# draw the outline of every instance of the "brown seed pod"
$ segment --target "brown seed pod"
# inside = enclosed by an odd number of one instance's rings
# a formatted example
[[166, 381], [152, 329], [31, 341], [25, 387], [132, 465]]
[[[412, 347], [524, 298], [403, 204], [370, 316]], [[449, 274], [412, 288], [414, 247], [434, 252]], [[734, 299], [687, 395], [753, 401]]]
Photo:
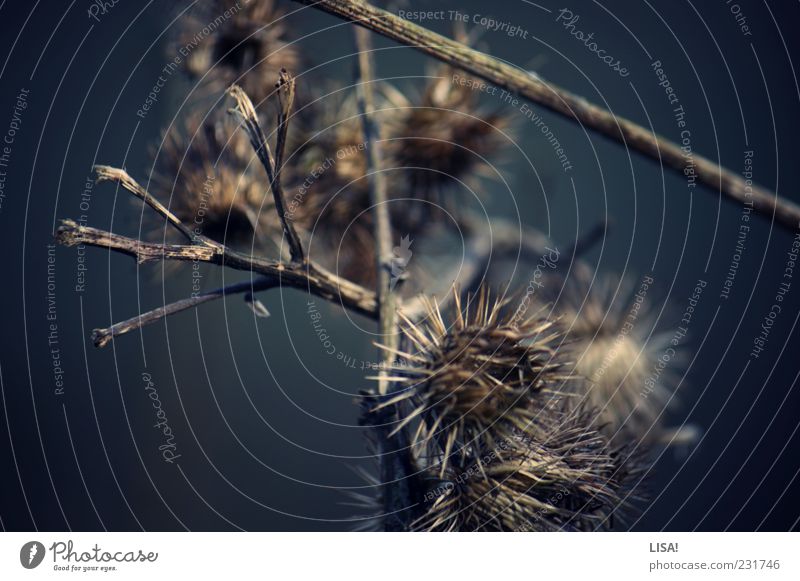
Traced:
[[488, 111], [480, 105], [479, 91], [473, 90], [470, 85], [453, 82], [454, 78], [465, 78], [461, 72], [447, 67], [440, 67], [434, 73], [423, 93], [418, 97], [407, 97], [397, 90], [387, 90], [391, 105], [396, 109], [387, 119], [387, 156], [394, 167], [400, 168], [408, 186], [407, 190], [410, 197], [430, 201], [451, 211], [458, 210], [459, 201], [452, 196], [461, 188], [460, 181], [473, 190], [477, 187], [477, 177], [496, 178], [496, 173], [492, 165], [510, 142], [505, 134], [510, 126], [510, 115], [499, 111]]
[[587, 399], [587, 403], [599, 410], [598, 420], [606, 433], [631, 432], [638, 438], [654, 439], [660, 437], [660, 419], [672, 393], [670, 387], [678, 370], [673, 367], [660, 374], [657, 381], [650, 381], [659, 357], [669, 346], [669, 336], [654, 332], [655, 316], [647, 307], [648, 297], [630, 283], [608, 278], [592, 284], [588, 272], [580, 273], [570, 281], [565, 302], [556, 306], [562, 308], [562, 319], [567, 338], [566, 345], [574, 365], [574, 373], [583, 379], [573, 384], [576, 394]]
[[621, 503], [617, 454], [610, 447], [607, 439], [592, 427], [592, 413], [564, 413], [549, 409], [547, 426], [514, 433], [510, 439], [497, 441], [494, 448], [479, 455], [475, 453], [450, 464], [444, 475], [432, 485], [425, 497], [425, 512], [411, 524], [414, 530], [433, 531], [521, 531], [590, 530], [611, 528], [614, 523], [614, 515]]
[[290, 184], [288, 191], [290, 210], [295, 207], [296, 219], [310, 234], [310, 254], [312, 258], [346, 278], [369, 286], [374, 285], [375, 273], [374, 242], [369, 187], [366, 175], [366, 150], [355, 98], [351, 91], [331, 90], [300, 110], [293, 120], [287, 159], [286, 183]]
[[[375, 280], [374, 237], [366, 155], [361, 119], [353, 92], [329, 86], [300, 110], [293, 121], [290, 148], [293, 153], [288, 160], [298, 218], [312, 234], [311, 253], [322, 253], [318, 260], [344, 277], [371, 286]], [[418, 240], [430, 234], [432, 221], [452, 223], [451, 218], [423, 196], [409, 182], [415, 173], [393, 167], [396, 142], [386, 138], [391, 130], [384, 130], [381, 143], [385, 156], [384, 175], [388, 182], [389, 208], [394, 228], [401, 239]], [[378, 93], [375, 118], [379, 126], [386, 128], [399, 127], [406, 112], [393, 106], [395, 90], [385, 82]], [[415, 143], [406, 140], [403, 147], [414, 150]], [[424, 203], [414, 203], [418, 199]]]
[[289, 148], [292, 152], [290, 164], [295, 172], [294, 179], [299, 182], [307, 181], [314, 187], [309, 189], [310, 196], [321, 195], [327, 201], [326, 193], [344, 188], [369, 194], [365, 177], [367, 165], [366, 152], [361, 121], [354, 92], [337, 86], [329, 85], [323, 88], [316, 88], [308, 104], [302, 107], [292, 119], [292, 131], [290, 135]]
[[190, 51], [185, 60], [185, 68], [190, 75], [202, 82], [204, 93], [220, 93], [233, 83], [239, 84], [257, 105], [274, 91], [274, 79], [281, 68], [297, 70], [301, 59], [295, 46], [287, 43], [286, 11], [277, 8], [272, 0], [251, 1], [246, 3], [239, 0], [214, 0], [200, 4], [183, 18], [181, 31], [176, 42], [179, 53]]
[[418, 419], [418, 425], [412, 444], [433, 448], [432, 454], [441, 453], [441, 474], [445, 472], [452, 456], [466, 457], [474, 447], [494, 449], [494, 442], [512, 438], [515, 431], [524, 432], [546, 417], [548, 406], [557, 400], [560, 387], [567, 378], [560, 371], [562, 365], [552, 345], [557, 335], [551, 322], [534, 317], [521, 321], [502, 315], [503, 301], [492, 301], [484, 288], [476, 297], [469, 297], [464, 309], [455, 290], [453, 323], [447, 326], [436, 303], [427, 303], [427, 318], [419, 324], [404, 318], [403, 334], [408, 349], [397, 353], [396, 378], [401, 392], [377, 407], [398, 404], [404, 410], [395, 432]]
[[181, 125], [173, 126], [165, 135], [162, 146], [154, 162], [154, 192], [178, 218], [212, 239], [228, 244], [246, 246], [275, 237], [279, 240], [281, 230], [274, 209], [274, 202], [269, 192], [266, 174], [254, 156], [247, 136], [227, 117], [214, 111], [206, 118], [198, 114], [189, 116]]

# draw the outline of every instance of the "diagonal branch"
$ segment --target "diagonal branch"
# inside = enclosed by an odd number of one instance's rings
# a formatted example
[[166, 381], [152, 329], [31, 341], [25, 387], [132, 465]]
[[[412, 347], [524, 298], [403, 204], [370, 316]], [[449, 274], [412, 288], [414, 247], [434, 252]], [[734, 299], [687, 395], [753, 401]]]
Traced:
[[735, 201], [752, 207], [754, 211], [772, 219], [788, 229], [795, 230], [800, 226], [800, 207], [765, 188], [747, 183], [741, 176], [700, 155], [687, 156], [680, 146], [631, 121], [590, 103], [585, 99], [522, 70], [369, 4], [347, 0], [295, 0], [357, 24], [463, 70], [579, 123], [680, 173], [693, 172], [699, 182]]
[[[298, 263], [304, 263], [305, 257], [301, 242], [293, 223], [286, 209], [285, 198], [281, 181], [281, 167], [277, 165], [270, 149], [264, 133], [259, 123], [255, 109], [251, 101], [244, 91], [238, 85], [233, 85], [227, 91], [236, 102], [236, 108], [230, 110], [241, 118], [252, 145], [266, 172], [274, 198], [276, 210], [279, 216], [283, 230], [289, 245], [292, 261]], [[285, 144], [285, 133], [288, 121], [287, 112], [282, 111], [280, 117], [278, 149], [282, 158]], [[294, 79], [283, 73], [280, 82], [289, 84], [288, 92], [293, 102], [294, 86]], [[279, 92], [287, 89], [281, 85]]]
[[116, 183], [143, 201], [159, 214], [167, 219], [171, 225], [181, 232], [190, 242], [194, 243], [200, 240], [207, 246], [218, 246], [218, 243], [199, 236], [188, 227], [182, 223], [180, 219], [172, 213], [124, 170], [104, 165], [96, 165], [94, 168], [97, 175], [96, 179], [97, 183], [105, 181], [110, 181]]
[[579, 258], [591, 250], [608, 235], [608, 231], [612, 224], [611, 219], [604, 219], [599, 221], [588, 231], [578, 236], [573, 244], [569, 247], [565, 253], [566, 256], [572, 256]]
[[[446, 289], [439, 302], [440, 309], [446, 307], [453, 299], [454, 295], [450, 290], [455, 288], [462, 292], [478, 289], [483, 283], [493, 262], [504, 259], [534, 261], [558, 248], [556, 244], [540, 231], [527, 225], [500, 218], [493, 218], [490, 223], [471, 213], [466, 213], [461, 219], [467, 242], [464, 252], [463, 261], [457, 264], [449, 271], [442, 272], [437, 278]], [[601, 220], [586, 233], [578, 237], [575, 243], [559, 253], [578, 261], [584, 253], [588, 252], [608, 231], [610, 225], [608, 220]], [[418, 322], [427, 315], [426, 303], [429, 295], [423, 294], [403, 301], [401, 309], [402, 316], [414, 322]]]
[[161, 320], [169, 316], [230, 295], [244, 293], [252, 293], [273, 288], [279, 283], [273, 278], [261, 277], [261, 278], [238, 283], [210, 291], [194, 295], [149, 311], [127, 320], [115, 324], [107, 328], [93, 330], [92, 339], [96, 347], [105, 347], [113, 338]]

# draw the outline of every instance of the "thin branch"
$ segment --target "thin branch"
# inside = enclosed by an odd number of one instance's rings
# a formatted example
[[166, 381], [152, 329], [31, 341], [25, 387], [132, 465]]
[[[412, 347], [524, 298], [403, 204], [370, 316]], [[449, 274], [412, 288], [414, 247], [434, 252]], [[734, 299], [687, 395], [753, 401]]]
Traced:
[[371, 428], [369, 433], [372, 444], [372, 454], [379, 459], [379, 482], [383, 513], [381, 517], [384, 531], [406, 531], [410, 522], [419, 515], [420, 504], [418, 500], [422, 498], [425, 492], [425, 484], [420, 476], [421, 472], [410, 454], [411, 443], [407, 433], [403, 430], [395, 434], [391, 434], [392, 427], [398, 420], [393, 406], [376, 408], [376, 401], [381, 401], [381, 396], [362, 392], [360, 425]]
[[474, 214], [465, 214], [461, 219], [462, 228], [469, 237], [479, 237], [490, 236], [489, 244], [493, 254], [501, 258], [510, 256], [535, 260], [548, 253], [554, 244], [544, 233], [537, 229], [522, 223], [494, 217], [489, 221]]
[[275, 161], [275, 170], [278, 181], [282, 173], [287, 138], [289, 117], [293, 108], [295, 96], [295, 80], [285, 69], [281, 69], [278, 83], [276, 85], [280, 109], [279, 114], [279, 121], [277, 131]]
[[159, 214], [167, 219], [171, 225], [175, 227], [188, 240], [193, 243], [201, 241], [208, 246], [218, 246], [218, 243], [214, 242], [209, 239], [203, 237], [199, 237], [190, 228], [183, 224], [179, 218], [173, 214], [154, 197], [150, 194], [123, 169], [102, 165], [96, 165], [94, 168], [97, 175], [96, 182], [110, 181], [116, 183], [143, 201]]
[[[227, 91], [236, 102], [236, 108], [231, 110], [241, 118], [252, 145], [266, 172], [274, 198], [276, 210], [280, 219], [284, 233], [289, 245], [292, 261], [298, 263], [303, 263], [305, 259], [304, 251], [299, 237], [292, 221], [287, 212], [284, 194], [281, 181], [280, 169], [270, 149], [264, 133], [259, 123], [255, 109], [251, 101], [244, 91], [238, 85], [233, 85]], [[279, 147], [282, 151], [285, 144], [285, 134], [288, 121], [288, 116], [280, 122], [278, 134], [280, 139]], [[283, 75], [280, 82], [285, 82], [290, 85], [289, 92], [293, 102], [294, 86], [294, 79], [287, 75], [284, 79]], [[279, 92], [286, 89], [280, 87]], [[283, 130], [284, 137], [280, 137]], [[285, 117], [282, 112], [281, 118]]]
[[399, 17], [389, 12], [364, 3], [350, 0], [295, 0], [362, 26], [474, 75], [573, 120], [616, 141], [633, 150], [662, 163], [667, 167], [680, 173], [693, 172], [699, 182], [742, 204], [751, 205], [754, 211], [774, 220], [788, 229], [795, 230], [800, 226], [800, 207], [765, 188], [749, 184], [739, 175], [700, 155], [687, 156], [680, 146], [627, 119], [620, 117], [536, 76]]
[[96, 347], [105, 347], [113, 338], [161, 320], [169, 316], [230, 295], [248, 292], [252, 293], [273, 288], [279, 283], [273, 278], [262, 277], [258, 279], [237, 283], [210, 291], [202, 293], [174, 302], [144, 313], [130, 319], [115, 324], [108, 328], [94, 329], [92, 335], [92, 339]]
[[71, 246], [82, 244], [106, 248], [134, 257], [139, 264], [166, 259], [170, 260], [212, 262], [216, 257], [221, 256], [219, 249], [206, 246], [189, 245], [162, 244], [145, 242], [91, 227], [81, 226], [72, 220], [63, 220], [55, 235], [56, 240], [62, 245]]
[[304, 265], [283, 263], [243, 254], [221, 245], [213, 248], [195, 245], [170, 245], [144, 242], [124, 236], [89, 227], [81, 226], [71, 220], [64, 220], [55, 235], [56, 241], [68, 247], [81, 244], [110, 249], [133, 257], [140, 263], [158, 260], [173, 260], [211, 263], [261, 275], [273, 281], [275, 286], [283, 286], [305, 290], [328, 301], [339, 303], [343, 307], [377, 320], [378, 312], [375, 293], [352, 282], [341, 278], [312, 262]]
[[[397, 324], [396, 303], [391, 284], [391, 269], [393, 256], [391, 223], [389, 213], [386, 178], [384, 173], [379, 129], [374, 120], [375, 109], [373, 90], [373, 76], [372, 48], [368, 31], [358, 27], [355, 31], [358, 56], [357, 79], [357, 91], [359, 111], [361, 116], [367, 163], [367, 175], [374, 218], [374, 228], [376, 244], [376, 265], [377, 277], [376, 294], [378, 302], [380, 342], [392, 348], [397, 346]], [[387, 394], [390, 382], [385, 378], [386, 372], [392, 362], [392, 356], [389, 350], [378, 350], [385, 364], [381, 366], [379, 385], [379, 394]]]

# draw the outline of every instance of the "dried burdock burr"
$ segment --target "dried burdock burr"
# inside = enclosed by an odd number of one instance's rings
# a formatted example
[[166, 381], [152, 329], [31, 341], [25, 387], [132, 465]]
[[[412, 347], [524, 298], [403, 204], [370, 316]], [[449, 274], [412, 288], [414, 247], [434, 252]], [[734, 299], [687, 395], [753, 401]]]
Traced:
[[288, 148], [291, 152], [287, 158], [286, 178], [290, 191], [290, 204], [298, 222], [309, 231], [311, 255], [317, 255], [321, 263], [345, 277], [368, 286], [375, 282], [374, 237], [368, 185], [365, 143], [354, 93], [343, 89], [332, 89], [326, 94], [316, 97], [296, 115]]
[[[178, 50], [185, 47], [191, 48], [185, 62], [186, 71], [201, 84], [200, 94], [220, 93], [233, 83], [239, 84], [258, 105], [274, 91], [272, 80], [281, 68], [297, 71], [301, 58], [296, 47], [287, 41], [286, 11], [277, 7], [273, 0], [263, 0], [244, 2], [240, 0], [214, 0], [210, 2], [199, 3], [182, 20], [181, 29], [176, 42]], [[213, 26], [213, 32], [207, 32]]]
[[[672, 393], [671, 386], [679, 371], [673, 367], [659, 376], [658, 381], [649, 381], [659, 357], [668, 348], [669, 336], [654, 331], [655, 315], [648, 305], [647, 292], [633, 287], [632, 283], [609, 277], [592, 282], [590, 273], [577, 270], [572, 277], [563, 300], [556, 306], [561, 313], [567, 339], [564, 344], [574, 365], [574, 373], [581, 379], [571, 384], [577, 396], [599, 410], [598, 423], [606, 433], [620, 437], [651, 440], [659, 438], [665, 409]], [[673, 363], [681, 364], [677, 357]]]
[[398, 352], [395, 370], [398, 394], [376, 407], [396, 405], [402, 410], [395, 432], [417, 420], [416, 432], [411, 443], [431, 447], [441, 454], [440, 472], [444, 474], [452, 458], [463, 458], [474, 448], [493, 448], [496, 442], [510, 439], [545, 419], [549, 406], [558, 400], [562, 384], [569, 379], [562, 373], [562, 364], [554, 347], [557, 336], [552, 323], [534, 316], [518, 321], [502, 314], [504, 301], [493, 301], [483, 288], [476, 296], [470, 296], [463, 307], [455, 289], [452, 323], [447, 324], [436, 302], [428, 302], [426, 317], [420, 323], [404, 318], [402, 328], [406, 347]]
[[592, 427], [593, 416], [591, 412], [567, 412], [549, 409], [545, 426], [532, 426], [526, 430], [517, 430], [508, 438], [496, 441], [492, 449], [476, 448], [466, 455], [451, 462], [443, 475], [430, 476], [428, 491], [424, 498], [424, 513], [412, 523], [412, 529], [426, 531], [521, 531], [590, 530], [610, 528], [622, 503], [618, 454], [611, 447], [607, 438]]
[[458, 208], [460, 196], [468, 195], [463, 188], [478, 189], [478, 178], [496, 178], [497, 174], [491, 165], [497, 162], [507, 146], [511, 143], [507, 135], [510, 125], [510, 117], [508, 113], [481, 106], [479, 91], [472, 89], [479, 81], [449, 67], [438, 67], [420, 97], [408, 97], [398, 90], [386, 90], [391, 106], [397, 109], [387, 120], [386, 138], [390, 163], [403, 171], [409, 197], [430, 201], [451, 211]]
[[275, 216], [272, 199], [268, 192], [268, 182], [266, 174], [254, 156], [247, 136], [229, 116], [214, 109], [207, 117], [193, 113], [166, 133], [154, 163], [154, 192], [180, 219], [211, 239], [244, 248], [263, 247], [263, 241], [280, 237], [280, 225]]

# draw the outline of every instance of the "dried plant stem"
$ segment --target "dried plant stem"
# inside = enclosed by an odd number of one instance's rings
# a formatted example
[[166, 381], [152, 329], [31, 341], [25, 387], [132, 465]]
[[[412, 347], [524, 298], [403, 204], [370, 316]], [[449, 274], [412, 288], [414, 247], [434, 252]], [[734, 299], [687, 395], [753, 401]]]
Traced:
[[[358, 56], [358, 77], [357, 90], [359, 110], [361, 116], [367, 163], [367, 173], [373, 214], [376, 245], [376, 294], [378, 303], [380, 343], [396, 349], [397, 338], [396, 319], [396, 302], [391, 286], [392, 244], [392, 236], [387, 194], [387, 185], [384, 173], [379, 129], [374, 118], [373, 72], [372, 49], [368, 30], [356, 28], [355, 33]], [[387, 370], [381, 369], [379, 385], [379, 394], [386, 394], [388, 390]], [[385, 364], [382, 368], [387, 368], [391, 363], [392, 356], [388, 350], [378, 350]]]
[[107, 328], [93, 329], [92, 339], [96, 347], [103, 347], [118, 336], [156, 322], [169, 316], [230, 295], [245, 293], [252, 293], [273, 288], [279, 284], [277, 280], [273, 278], [260, 277], [256, 279], [238, 283], [185, 298], [141, 314], [128, 320], [119, 322]]
[[577, 122], [661, 163], [665, 166], [678, 172], [693, 171], [699, 182], [742, 204], [752, 204], [753, 210], [794, 231], [800, 226], [800, 207], [765, 188], [748, 184], [742, 177], [712, 161], [696, 154], [688, 157], [680, 146], [627, 119], [621, 117], [559, 87], [534, 76], [525, 71], [366, 3], [349, 0], [295, 0], [357, 24], [461, 69]]
[[211, 262], [219, 255], [219, 250], [212, 247], [193, 245], [162, 244], [145, 242], [91, 227], [81, 226], [72, 220], [63, 220], [55, 235], [57, 241], [66, 246], [71, 246], [82, 244], [106, 248], [134, 257], [139, 264], [160, 260]]
[[[118, 184], [144, 202], [154, 210], [161, 215], [189, 241], [193, 243], [201, 241], [201, 237], [197, 236], [190, 228], [183, 224], [179, 218], [173, 214], [155, 198], [150, 194], [123, 169], [97, 164], [94, 168], [96, 175], [96, 182], [110, 181]], [[206, 238], [202, 239], [203, 245], [214, 248], [219, 244]]]
[[[374, 293], [350, 281], [343, 279], [313, 263], [307, 263], [303, 265], [283, 263], [243, 254], [222, 245], [213, 248], [199, 245], [173, 245], [143, 242], [132, 238], [89, 227], [81, 226], [71, 220], [64, 220], [55, 235], [57, 241], [67, 247], [81, 244], [105, 248], [132, 256], [140, 263], [158, 260], [169, 260], [206, 262], [261, 275], [266, 279], [262, 284], [267, 288], [281, 286], [301, 289], [368, 317], [377, 318], [377, 305]], [[137, 317], [138, 323], [125, 325], [111, 332], [111, 338], [157, 320], [182, 309], [166, 307], [158, 311], [160, 315], [146, 318]], [[223, 296], [223, 294], [208, 296], [208, 301]], [[95, 343], [101, 347], [107, 344], [106, 340]], [[106, 335], [101, 333], [100, 339]]]
[[[143, 242], [89, 227], [81, 227], [71, 220], [64, 220], [56, 235], [57, 242], [67, 246], [83, 244], [114, 250], [134, 257], [140, 263], [166, 259], [190, 261], [214, 262], [210, 251], [198, 246], [166, 245]], [[283, 285], [301, 288], [305, 285], [291, 284], [290, 280], [280, 280], [278, 273], [234, 284], [173, 302], [105, 328], [94, 329], [93, 340], [96, 346], [103, 347], [118, 336], [156, 322], [169, 316], [224, 297], [229, 295], [263, 291]], [[491, 238], [487, 235], [471, 238], [464, 265], [453, 271], [451, 279], [457, 287], [464, 289], [473, 287], [494, 253], [512, 252], [512, 235], [501, 235], [501, 240], [493, 247]], [[344, 294], [332, 298], [324, 297], [371, 318], [378, 318], [378, 313], [374, 295], [358, 298], [358, 293], [352, 293], [349, 284], [368, 295], [368, 291], [340, 278], [337, 284], [346, 286]], [[425, 315], [425, 304], [424, 295], [402, 303], [398, 308], [408, 319], [417, 320]], [[527, 244], [522, 253], [537, 256], [545, 252], [542, 246]], [[309, 292], [323, 297], [322, 289], [309, 287]], [[526, 241], [537, 241], [537, 237], [526, 237]], [[314, 284], [314, 278], [309, 276], [308, 285]], [[446, 294], [443, 299], [446, 303], [451, 295]], [[280, 263], [273, 263], [274, 268], [280, 268]], [[325, 276], [337, 278], [333, 275], [325, 272]], [[311, 268], [318, 269], [312, 262]], [[532, 232], [541, 237], [537, 231]], [[353, 300], [359, 304], [354, 306]]]
[[276, 159], [282, 160], [285, 143], [285, 137], [288, 125], [288, 115], [294, 99], [294, 79], [283, 71], [280, 78], [278, 92], [287, 91], [286, 99], [281, 99], [281, 111], [279, 118], [277, 157], [273, 157], [264, 133], [259, 123], [255, 109], [250, 99], [240, 87], [233, 85], [228, 91], [238, 105], [232, 111], [242, 119], [244, 128], [248, 135], [254, 149], [266, 172], [275, 203], [275, 208], [281, 222], [284, 234], [288, 242], [292, 261], [300, 264], [306, 260], [301, 242], [293, 223], [287, 212], [284, 194], [281, 179], [281, 166], [276, 163]]
[[283, 167], [285, 155], [285, 149], [287, 140], [289, 119], [294, 105], [295, 93], [295, 80], [284, 68], [280, 72], [279, 80], [277, 84], [277, 90], [280, 106], [277, 135], [276, 140], [276, 151], [274, 163], [276, 175], [280, 176]]

